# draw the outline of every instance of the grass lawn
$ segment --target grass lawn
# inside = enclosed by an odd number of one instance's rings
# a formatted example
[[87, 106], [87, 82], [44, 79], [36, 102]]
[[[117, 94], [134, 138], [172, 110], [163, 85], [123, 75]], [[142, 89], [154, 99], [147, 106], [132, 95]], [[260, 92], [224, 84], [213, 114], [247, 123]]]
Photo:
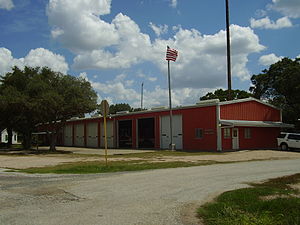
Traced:
[[204, 205], [198, 209], [198, 214], [203, 220], [205, 225], [300, 225], [300, 194], [299, 190], [293, 189], [290, 184], [300, 184], [300, 174], [295, 174], [295, 175], [272, 179], [261, 184], [251, 184], [251, 187], [226, 192], [222, 194], [213, 201]]
[[107, 167], [104, 162], [100, 162], [96, 161], [90, 162], [84, 162], [68, 163], [55, 166], [47, 167], [33, 168], [13, 170], [12, 171], [31, 173], [47, 173], [68, 174], [76, 174], [99, 173], [115, 172], [128, 171], [134, 171], [156, 169], [172, 168], [183, 167], [187, 167], [205, 165], [215, 164], [217, 162], [211, 161], [189, 162], [150, 162], [139, 160], [134, 160], [130, 161], [117, 161], [109, 162]]
[[125, 154], [118, 154], [108, 157], [116, 158], [121, 157], [125, 157], [129, 158], [133, 157], [144, 158], [154, 158], [168, 156], [176, 157], [176, 156], [180, 157], [181, 156], [187, 156], [206, 155], [214, 155], [221, 154], [218, 152], [189, 152], [179, 151], [161, 150], [157, 150], [153, 152], [144, 152]]

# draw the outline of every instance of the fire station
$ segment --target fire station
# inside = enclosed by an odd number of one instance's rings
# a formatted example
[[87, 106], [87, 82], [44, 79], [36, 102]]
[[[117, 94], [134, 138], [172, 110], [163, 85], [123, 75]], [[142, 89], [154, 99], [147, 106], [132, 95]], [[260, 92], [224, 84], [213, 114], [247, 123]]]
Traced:
[[[176, 150], [195, 151], [220, 151], [244, 149], [259, 149], [276, 148], [277, 144], [276, 140], [282, 128], [292, 126], [282, 122], [281, 110], [269, 104], [253, 98], [247, 98], [245, 99], [220, 102], [217, 100], [211, 100], [201, 101], [195, 105], [179, 107], [172, 109], [173, 114], [172, 125], [173, 141]], [[162, 107], [157, 107], [149, 110], [136, 112], [121, 112], [107, 116], [107, 139], [109, 148], [153, 149], [168, 149], [170, 142], [170, 112], [168, 108]], [[104, 148], [104, 139], [103, 118], [102, 116], [87, 118], [74, 118], [68, 121], [60, 136], [58, 144], [65, 146], [85, 147], [100, 148]]]

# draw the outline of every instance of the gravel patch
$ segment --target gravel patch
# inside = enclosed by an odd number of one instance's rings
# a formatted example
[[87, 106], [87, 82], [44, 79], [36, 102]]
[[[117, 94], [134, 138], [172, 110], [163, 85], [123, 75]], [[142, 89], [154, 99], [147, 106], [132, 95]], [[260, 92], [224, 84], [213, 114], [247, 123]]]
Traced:
[[[172, 161], [193, 162], [205, 161], [228, 162], [248, 161], [257, 160], [264, 160], [295, 159], [300, 159], [300, 153], [296, 152], [287, 152], [267, 150], [257, 150], [253, 151], [243, 151], [224, 153], [217, 153], [209, 155], [176, 156], [162, 156], [150, 158], [140, 158], [135, 155], [135, 157], [123, 157], [119, 154], [118, 158], [109, 158], [109, 161], [121, 161], [142, 160], [146, 160], [150, 162], [168, 162]], [[64, 163], [81, 162], [94, 161], [104, 161], [105, 159], [102, 155], [96, 156], [90, 156], [88, 157], [83, 154], [79, 154], [76, 151], [76, 155], [68, 154], [61, 154], [39, 155], [18, 156], [12, 155], [0, 155], [0, 168], [9, 168], [22, 169], [34, 167], [38, 167], [53, 166], [58, 165]], [[135, 152], [132, 149], [131, 152]]]

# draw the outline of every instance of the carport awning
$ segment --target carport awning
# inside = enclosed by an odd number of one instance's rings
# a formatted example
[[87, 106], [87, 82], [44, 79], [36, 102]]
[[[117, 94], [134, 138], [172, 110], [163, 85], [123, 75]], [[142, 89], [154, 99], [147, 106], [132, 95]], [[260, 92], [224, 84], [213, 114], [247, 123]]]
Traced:
[[288, 124], [280, 122], [268, 121], [255, 121], [237, 120], [220, 120], [220, 124], [226, 126], [230, 126], [237, 127], [235, 126], [252, 127], [271, 127], [288, 128], [292, 128], [295, 126], [292, 124]]

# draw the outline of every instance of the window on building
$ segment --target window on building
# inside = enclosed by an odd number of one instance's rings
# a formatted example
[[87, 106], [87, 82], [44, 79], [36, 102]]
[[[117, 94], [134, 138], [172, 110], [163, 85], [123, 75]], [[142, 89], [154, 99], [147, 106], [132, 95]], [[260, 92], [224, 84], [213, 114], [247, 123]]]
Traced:
[[231, 132], [230, 128], [224, 128], [224, 138], [230, 138], [231, 136]]
[[5, 141], [8, 141], [8, 135], [5, 135]]
[[249, 128], [245, 128], [245, 134], [244, 132], [245, 136], [244, 134], [245, 138], [246, 139], [250, 139], [251, 137], [251, 129]]
[[202, 138], [203, 138], [203, 129], [201, 128], [196, 128], [195, 131], [195, 138], [199, 139]]
[[14, 135], [14, 141], [17, 141], [17, 135]]

